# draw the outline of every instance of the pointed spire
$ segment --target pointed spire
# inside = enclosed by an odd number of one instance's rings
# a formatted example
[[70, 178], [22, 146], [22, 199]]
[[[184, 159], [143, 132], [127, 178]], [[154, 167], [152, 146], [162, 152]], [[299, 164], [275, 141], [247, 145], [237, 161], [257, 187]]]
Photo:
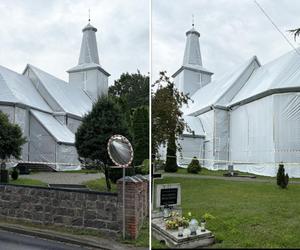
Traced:
[[201, 56], [199, 40], [200, 34], [194, 27], [194, 15], [192, 15], [192, 28], [188, 31], [186, 33], [187, 38], [186, 39], [186, 44], [183, 61], [183, 65], [195, 65], [202, 66], [202, 60]]
[[[94, 27], [89, 23], [82, 29], [83, 34], [81, 46], [80, 55], [78, 65], [82, 64], [93, 63], [99, 64], [98, 48], [97, 47], [96, 35], [97, 29]], [[89, 20], [90, 22], [90, 17]]]
[[88, 13], [89, 14], [88, 17], [89, 15], [88, 21], [90, 24], [90, 10], [89, 8]]

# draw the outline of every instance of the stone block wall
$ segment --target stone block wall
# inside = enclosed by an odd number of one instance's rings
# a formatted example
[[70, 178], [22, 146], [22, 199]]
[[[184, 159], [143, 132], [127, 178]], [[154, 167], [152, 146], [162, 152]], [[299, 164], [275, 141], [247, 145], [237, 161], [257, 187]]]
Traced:
[[33, 187], [17, 185], [0, 185], [0, 216], [7, 218], [19, 219], [45, 225], [54, 225], [81, 228], [86, 228], [95, 229], [115, 234], [120, 231], [120, 223], [118, 220], [118, 200], [117, 193], [105, 193], [89, 191], [58, 190], [60, 189], [41, 187]]
[[[117, 181], [117, 192], [115, 193], [89, 191], [69, 190], [64, 190], [56, 188], [41, 187], [37, 187], [21, 185], [0, 184], [0, 217], [22, 220], [37, 224], [62, 226], [78, 228], [85, 228], [99, 230], [108, 233], [117, 234], [122, 232], [122, 215], [123, 201], [122, 197], [123, 179]], [[149, 182], [147, 178], [143, 176], [136, 176], [132, 177], [125, 177], [125, 212], [126, 236], [132, 239], [137, 239], [139, 231], [149, 214]]]

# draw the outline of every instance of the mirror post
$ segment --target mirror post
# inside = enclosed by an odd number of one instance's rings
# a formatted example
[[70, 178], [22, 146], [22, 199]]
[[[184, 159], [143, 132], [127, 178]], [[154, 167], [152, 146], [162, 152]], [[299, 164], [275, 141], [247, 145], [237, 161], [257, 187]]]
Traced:
[[123, 193], [122, 191], [123, 199], [123, 209], [122, 207], [123, 211], [122, 213], [123, 215], [123, 239], [125, 240], [126, 235], [125, 234], [125, 229], [126, 231], [125, 226], [125, 167], [123, 167], [123, 184], [122, 182], [123, 188]]

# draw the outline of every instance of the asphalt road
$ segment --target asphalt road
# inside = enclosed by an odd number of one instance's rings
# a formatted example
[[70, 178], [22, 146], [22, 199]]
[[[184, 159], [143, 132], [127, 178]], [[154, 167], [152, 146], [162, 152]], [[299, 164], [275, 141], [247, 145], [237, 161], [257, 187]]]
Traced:
[[73, 245], [67, 244], [61, 242], [57, 242], [39, 238], [14, 233], [0, 230], [0, 250], [80, 250], [91, 249], [89, 248], [85, 248]]

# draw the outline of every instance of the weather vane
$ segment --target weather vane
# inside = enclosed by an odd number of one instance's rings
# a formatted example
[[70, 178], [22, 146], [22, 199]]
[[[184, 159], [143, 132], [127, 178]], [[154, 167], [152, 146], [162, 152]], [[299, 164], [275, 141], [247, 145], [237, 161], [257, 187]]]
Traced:
[[89, 18], [88, 21], [90, 24], [90, 8], [88, 11], [89, 16], [88, 14]]

